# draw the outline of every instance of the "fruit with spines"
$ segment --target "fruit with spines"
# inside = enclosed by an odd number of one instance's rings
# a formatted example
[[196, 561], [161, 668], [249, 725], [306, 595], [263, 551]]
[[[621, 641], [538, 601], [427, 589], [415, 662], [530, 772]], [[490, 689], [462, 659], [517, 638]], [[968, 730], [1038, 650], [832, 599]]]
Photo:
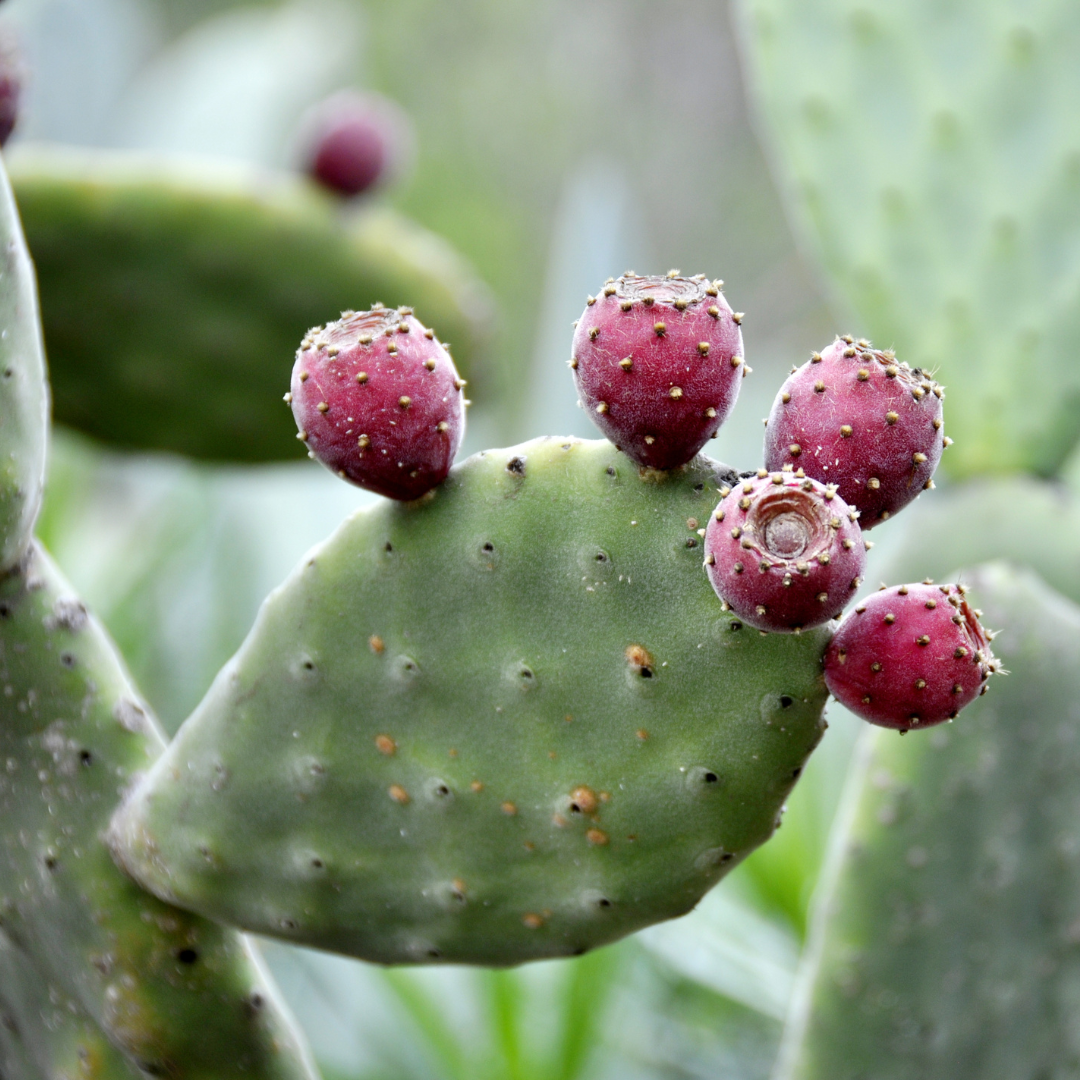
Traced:
[[978, 611], [968, 604], [962, 584], [935, 584], [928, 582], [881, 589], [856, 607], [842, 622], [825, 655], [825, 681], [832, 695], [853, 713], [874, 724], [903, 731], [911, 728], [932, 726], [951, 719], [984, 690], [990, 675], [1000, 670], [990, 646], [991, 635], [981, 625]]
[[719, 598], [748, 624], [761, 630], [787, 632], [819, 626], [838, 616], [857, 591], [865, 565], [866, 544], [859, 528], [858, 515], [831, 487], [789, 470], [770, 473], [764, 470], [721, 489], [722, 499], [710, 517], [705, 536], [705, 569]]
[[298, 437], [307, 445], [312, 456], [345, 480], [391, 498], [406, 501], [417, 499], [443, 480], [451, 468], [465, 428], [464, 381], [460, 379], [449, 353], [407, 308], [389, 309], [380, 305], [364, 313], [346, 312], [338, 321], [310, 330], [297, 351], [290, 392], [286, 395], [298, 427]]
[[598, 297], [590, 297], [574, 334], [570, 364], [583, 407], [604, 434], [640, 466], [666, 470], [688, 463], [718, 430], [735, 404], [742, 378], [748, 370], [743, 360], [741, 313], [733, 312], [719, 289], [723, 282], [711, 282], [702, 275], [684, 278], [673, 271], [666, 276], [640, 277], [630, 272], [605, 284]]
[[149, 890], [223, 922], [383, 963], [465, 962], [499, 966], [583, 951], [689, 910], [711, 886], [773, 832], [782, 805], [823, 728], [820, 662], [830, 631], [762, 637], [722, 610], [703, 573], [697, 529], [734, 473], [700, 455], [683, 470], [644, 475], [608, 442], [544, 439], [480, 454], [457, 466], [428, 499], [408, 504], [383, 501], [352, 516], [267, 599], [250, 637], [114, 820], [111, 836], [120, 863]]
[[[18, 567], [0, 579], [0, 758], [0, 932], [17, 954], [0, 942], [0, 977], [17, 972], [31, 994], [44, 983], [49, 1002], [65, 1004], [57, 1052], [66, 1044], [89, 1055], [105, 1040], [123, 1054], [130, 1068], [116, 1069], [116, 1054], [101, 1059], [102, 1076], [111, 1080], [136, 1073], [187, 1080], [311, 1080], [317, 1074], [256, 953], [242, 935], [169, 905], [139, 889], [117, 869], [102, 838], [121, 793], [163, 750], [165, 739], [129, 681], [112, 643], [44, 552], [35, 543]], [[25, 1011], [23, 1046], [51, 1041], [52, 1007], [43, 1014]], [[0, 1013], [11, 983], [0, 983]]]
[[764, 453], [766, 468], [800, 467], [812, 478], [835, 485], [841, 498], [861, 511], [860, 524], [865, 531], [894, 515], [928, 487], [947, 441], [943, 431], [942, 388], [924, 373], [898, 361], [892, 352], [874, 350], [868, 342], [844, 335], [789, 376], [778, 393], [766, 424]]

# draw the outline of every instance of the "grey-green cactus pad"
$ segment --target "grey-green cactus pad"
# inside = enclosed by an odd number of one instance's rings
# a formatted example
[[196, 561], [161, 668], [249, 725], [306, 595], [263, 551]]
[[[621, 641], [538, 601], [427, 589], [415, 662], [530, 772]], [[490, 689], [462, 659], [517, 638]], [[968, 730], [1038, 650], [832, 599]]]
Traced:
[[776, 172], [795, 225], [820, 263], [851, 331], [895, 348], [902, 359], [933, 371], [949, 389], [945, 421], [957, 444], [942, 458], [942, 469], [957, 476], [1024, 471], [1053, 474], [1080, 435], [1080, 221], [1080, 6], [1073, 0], [1044, 0], [1036, 4], [1007, 0], [903, 0], [743, 0], [747, 65]]
[[781, 805], [823, 729], [824, 687], [819, 663], [831, 631], [763, 636], [725, 615], [703, 572], [699, 530], [716, 504], [723, 468], [703, 458], [668, 476], [645, 476], [609, 443], [547, 439], [474, 456], [418, 504], [384, 504], [353, 516], [268, 599], [247, 642], [114, 821], [113, 842], [125, 869], [156, 894], [226, 923], [386, 963], [441, 960], [499, 965], [580, 952], [689, 909], [725, 872], [772, 833]]
[[868, 731], [819, 907], [802, 986], [777, 1078], [790, 1080], [1009, 1080], [1080, 1075], [1080, 1037], [1075, 1020], [1080, 975], [1080, 608], [1053, 591], [1032, 573], [993, 563], [970, 578], [987, 624], [1002, 630], [993, 647], [1012, 674], [993, 680], [988, 691], [950, 725], [900, 738], [895, 733]]
[[0, 1075], [7, 1080], [52, 1080], [57, 1077], [75, 1080], [139, 1080], [144, 1074], [107, 1040], [102, 1030], [87, 1015], [78, 1003], [44, 978], [29, 955], [0, 930]]
[[[125, 1077], [135, 1073], [203, 1080], [242, 1076], [267, 1080], [309, 1080], [313, 1074], [300, 1039], [280, 1007], [271, 984], [242, 936], [168, 905], [139, 889], [116, 868], [101, 838], [121, 794], [161, 751], [164, 739], [137, 699], [107, 638], [40, 549], [32, 549], [21, 568], [0, 580], [0, 851], [0, 1023], [2, 1052], [29, 1076]], [[80, 1068], [68, 1073], [59, 1058], [71, 1051]], [[63, 1021], [52, 1025], [58, 1007]]]
[[455, 359], [467, 377], [480, 361], [487, 320], [487, 295], [473, 272], [444, 241], [389, 210], [345, 211], [342, 203], [301, 178], [182, 160], [163, 160], [121, 152], [21, 148], [10, 160], [12, 180], [39, 278], [56, 419], [118, 446], [171, 451], [199, 458], [250, 461], [296, 458], [304, 452], [281, 413], [295, 350], [307, 329], [344, 309], [362, 309], [376, 302], [413, 305], [419, 318], [453, 346]]
[[43, 491], [48, 428], [48, 393], [34, 274], [4, 166], [0, 160], [0, 572], [17, 563], [30, 542]]

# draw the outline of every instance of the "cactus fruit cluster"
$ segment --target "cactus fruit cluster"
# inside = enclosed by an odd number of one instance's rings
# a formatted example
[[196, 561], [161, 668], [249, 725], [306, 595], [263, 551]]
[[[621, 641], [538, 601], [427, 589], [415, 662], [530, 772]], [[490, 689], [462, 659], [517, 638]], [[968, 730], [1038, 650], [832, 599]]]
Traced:
[[[384, 963], [462, 962], [495, 965], [576, 954], [692, 908], [706, 890], [773, 832], [782, 803], [823, 731], [823, 662], [837, 617], [859, 588], [866, 550], [858, 514], [836, 491], [848, 474], [840, 461], [826, 485], [790, 465], [742, 477], [695, 452], [730, 409], [745, 369], [737, 320], [708, 278], [623, 276], [590, 299], [574, 338], [574, 375], [586, 403], [601, 393], [608, 408], [589, 411], [621, 444], [550, 438], [480, 454], [446, 472], [464, 404], [449, 356], [408, 310], [376, 308], [309, 332], [296, 356], [290, 401], [304, 440], [326, 466], [395, 500], [355, 514], [268, 599], [249, 638], [165, 752], [113, 817], [108, 840], [118, 865], [158, 898], [223, 923]], [[892, 402], [893, 376], [868, 382], [869, 400]], [[816, 394], [802, 406], [809, 424], [830, 399]]]

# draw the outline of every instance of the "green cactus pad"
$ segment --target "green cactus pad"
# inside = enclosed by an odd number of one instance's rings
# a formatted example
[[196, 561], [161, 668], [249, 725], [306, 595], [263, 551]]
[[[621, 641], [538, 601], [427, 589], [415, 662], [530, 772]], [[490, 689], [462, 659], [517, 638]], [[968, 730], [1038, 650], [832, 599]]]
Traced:
[[0, 573], [17, 564], [30, 542], [43, 491], [48, 429], [48, 394], [34, 275], [4, 165], [0, 160]]
[[144, 1075], [117, 1050], [75, 1001], [61, 992], [41, 975], [32, 959], [0, 930], [0, 1075], [7, 1080], [140, 1080]]
[[123, 866], [153, 893], [226, 923], [385, 963], [449, 961], [498, 965], [578, 953], [692, 908], [708, 888], [773, 832], [781, 805], [823, 730], [821, 658], [831, 631], [762, 636], [725, 614], [703, 571], [700, 533], [730, 472], [700, 456], [682, 471], [644, 475], [608, 442], [546, 439], [474, 456], [422, 501], [380, 506], [356, 513], [267, 600], [248, 640], [114, 821], [113, 842]]
[[1080, 963], [1080, 833], [1076, 811], [1080, 794], [1080, 610], [1028, 571], [1015, 572], [999, 562], [973, 574], [974, 594], [988, 625], [1003, 628], [993, 647], [1012, 674], [999, 679], [951, 725], [905, 736], [868, 728], [837, 831], [788, 1033], [778, 1080], [995, 1080], [1076, 1075], [1080, 1060], [1075, 1019]]
[[1080, 5], [1068, 0], [1030, 4], [976, 0], [863, 0], [744, 0], [748, 67], [771, 155], [795, 225], [822, 266], [850, 331], [896, 349], [902, 360], [932, 370], [949, 389], [945, 427], [957, 443], [942, 458], [942, 469], [958, 476], [989, 472], [1055, 472], [1080, 432], [1080, 204], [1080, 63]]
[[[76, 1048], [78, 1060], [101, 1060], [101, 1069], [60, 1074], [43, 1068], [40, 1076], [126, 1076], [113, 1055], [102, 1056], [107, 1041], [144, 1073], [194, 1080], [221, 1080], [226, 1077], [308, 1080], [313, 1076], [302, 1045], [251, 948], [240, 935], [169, 906], [136, 888], [114, 865], [101, 837], [120, 795], [163, 749], [162, 736], [135, 696], [109, 641], [41, 550], [33, 547], [22, 568], [0, 580], [0, 851], [0, 971], [6, 972], [0, 995], [0, 1011], [6, 1016], [22, 1002], [24, 1016], [10, 1016], [21, 1033], [22, 1057], [34, 1060], [38, 1042], [50, 1053]], [[49, 1002], [73, 1005], [54, 1046], [50, 1026], [53, 1009], [27, 1009], [27, 996], [43, 992]], [[8, 974], [20, 976], [30, 989], [10, 1000]]]
[[420, 319], [453, 345], [455, 360], [467, 376], [479, 362], [487, 308], [484, 290], [473, 273], [445, 242], [385, 208], [355, 213], [305, 179], [185, 160], [171, 161], [118, 152], [24, 149], [10, 161], [13, 184], [39, 277], [56, 419], [122, 447], [172, 451], [199, 458], [244, 461], [287, 459], [304, 455], [282, 404], [296, 348], [307, 329], [348, 308], [363, 309], [376, 302], [413, 305]]
[[[961, 565], [1000, 559], [1031, 567], [1056, 590], [1080, 604], [1080, 562], [1076, 543], [1080, 532], [1080, 498], [1061, 483], [1029, 477], [985, 478], [950, 487], [921, 498], [889, 527], [898, 531], [882, 545], [887, 561], [879, 570], [886, 580], [897, 582], [919, 580], [927, 575], [940, 580]], [[1020, 525], [1012, 510], [1019, 512]]]

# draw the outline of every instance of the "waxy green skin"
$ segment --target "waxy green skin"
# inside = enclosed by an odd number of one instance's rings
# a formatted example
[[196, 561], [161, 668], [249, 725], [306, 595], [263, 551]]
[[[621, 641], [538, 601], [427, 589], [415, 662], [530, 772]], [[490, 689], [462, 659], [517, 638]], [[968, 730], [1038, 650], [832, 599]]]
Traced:
[[144, 1075], [114, 1047], [78, 1003], [44, 978], [31, 957], [0, 930], [0, 1074], [7, 1080], [39, 1080], [43, 1078], [64, 1077], [73, 1080], [140, 1080]]
[[[310, 1080], [315, 1075], [302, 1044], [251, 948], [239, 934], [167, 905], [140, 890], [115, 867], [101, 838], [121, 794], [160, 753], [165, 742], [158, 728], [139, 703], [110, 641], [41, 550], [32, 548], [21, 569], [0, 580], [0, 793], [0, 931], [13, 949], [0, 950], [0, 968], [20, 971], [34, 992], [72, 1002], [76, 1010], [64, 1036], [78, 1049], [83, 1038], [106, 1040], [143, 1073], [196, 1080], [240, 1076], [270, 1080]], [[52, 1055], [63, 1047], [33, 1024], [49, 1024], [48, 1013], [24, 1016], [22, 1025], [7, 1011], [19, 1008], [0, 991], [0, 1009], [20, 1030], [21, 1053], [33, 1060], [37, 1041]], [[113, 1053], [86, 1076], [126, 1076]]]
[[895, 349], [909, 364], [931, 372], [949, 390], [949, 432], [957, 442], [942, 461], [942, 470], [955, 477], [1024, 471], [1052, 476], [1080, 437], [1080, 304], [1080, 157], [1079, 5], [1072, 0], [1024, 2], [848, 0], [741, 0], [746, 68], [764, 139], [794, 226], [824, 271], [820, 281], [859, 332]]
[[[545, 439], [472, 457], [423, 500], [360, 511], [312, 553], [265, 603], [251, 635], [151, 772], [118, 812], [110, 835], [118, 860], [146, 889], [225, 923], [385, 963], [448, 961], [501, 965], [580, 952], [691, 909], [707, 889], [773, 832], [783, 802], [824, 728], [820, 659], [832, 632], [763, 636], [725, 615], [703, 571], [698, 523], [704, 524], [730, 471], [702, 457], [669, 474], [644, 474], [608, 442]], [[581, 785], [593, 792], [592, 812], [575, 812], [570, 802]]]
[[26, 551], [41, 501], [45, 472], [49, 401], [34, 275], [6, 173], [0, 162], [0, 572], [14, 566]]
[[1080, 834], [1076, 812], [1080, 791], [1080, 609], [1032, 574], [997, 562], [964, 577], [989, 626], [1004, 628], [993, 646], [1009, 674], [964, 710], [955, 723], [901, 738], [892, 732], [868, 728], [834, 836], [831, 864], [820, 887], [818, 910], [776, 1080], [1016, 1080], [1020, 1077], [1074, 1076], [1080, 1066], [1080, 1039], [1073, 1021], [1080, 968]]
[[56, 419], [120, 448], [166, 450], [198, 458], [233, 461], [286, 460], [303, 456], [304, 449], [281, 419], [282, 357], [290, 357], [307, 329], [348, 308], [408, 303], [453, 346], [458, 369], [470, 380], [481, 369], [488, 317], [487, 293], [471, 269], [446, 242], [390, 210], [343, 211], [340, 200], [303, 178], [223, 165], [214, 169], [127, 152], [22, 148], [11, 160], [12, 179], [39, 278]]

